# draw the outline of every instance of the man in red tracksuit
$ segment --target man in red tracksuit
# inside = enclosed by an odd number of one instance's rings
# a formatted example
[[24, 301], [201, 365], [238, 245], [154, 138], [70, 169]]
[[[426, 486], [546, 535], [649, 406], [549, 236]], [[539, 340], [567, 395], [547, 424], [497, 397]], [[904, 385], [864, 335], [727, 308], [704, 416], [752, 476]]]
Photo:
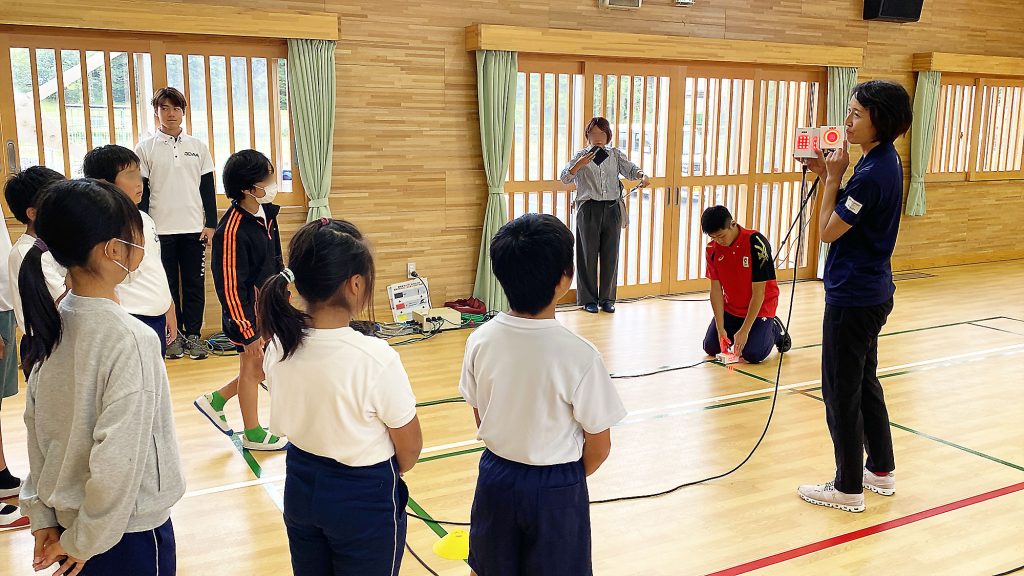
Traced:
[[705, 210], [701, 219], [702, 229], [711, 239], [706, 248], [706, 275], [712, 282], [710, 297], [714, 315], [704, 341], [704, 349], [708, 355], [713, 356], [732, 346], [731, 352], [750, 363], [760, 363], [769, 355], [773, 345], [783, 353], [790, 348], [791, 342], [776, 314], [779, 291], [776, 280], [775, 267], [769, 242], [757, 231], [745, 229], [736, 224], [730, 212], [723, 206], [714, 206]]

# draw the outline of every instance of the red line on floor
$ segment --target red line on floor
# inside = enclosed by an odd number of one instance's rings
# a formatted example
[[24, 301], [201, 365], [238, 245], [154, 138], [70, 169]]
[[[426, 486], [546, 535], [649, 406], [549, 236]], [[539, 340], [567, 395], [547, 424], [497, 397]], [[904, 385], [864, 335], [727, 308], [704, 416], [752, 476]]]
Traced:
[[1024, 481], [999, 489], [919, 512], [903, 517], [796, 548], [709, 574], [706, 576], [733, 576], [747, 573], [859, 539], [979, 503], [1019, 491], [1024, 490]]

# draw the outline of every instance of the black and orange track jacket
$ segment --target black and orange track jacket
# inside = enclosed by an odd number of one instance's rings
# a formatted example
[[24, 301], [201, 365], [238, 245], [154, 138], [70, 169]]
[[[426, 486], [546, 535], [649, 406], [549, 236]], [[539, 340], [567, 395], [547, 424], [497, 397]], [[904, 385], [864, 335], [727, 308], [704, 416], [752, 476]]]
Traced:
[[220, 221], [213, 236], [212, 257], [212, 269], [216, 291], [223, 310], [223, 328], [226, 336], [237, 344], [248, 344], [258, 339], [260, 334], [257, 323], [256, 306], [258, 292], [268, 278], [282, 270], [283, 264], [281, 242], [277, 219], [280, 207], [274, 204], [263, 205], [267, 220], [259, 218], [233, 202]]

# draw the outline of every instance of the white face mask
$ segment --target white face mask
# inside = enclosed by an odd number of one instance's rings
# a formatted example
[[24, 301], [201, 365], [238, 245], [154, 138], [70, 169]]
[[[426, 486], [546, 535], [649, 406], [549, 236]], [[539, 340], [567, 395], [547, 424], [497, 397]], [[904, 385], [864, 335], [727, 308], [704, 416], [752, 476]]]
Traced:
[[264, 187], [257, 185], [253, 187], [263, 190], [265, 194], [263, 197], [257, 197], [252, 195], [257, 201], [260, 204], [269, 204], [273, 202], [278, 192], [278, 188], [276, 183], [272, 183]]
[[[138, 277], [141, 267], [141, 259], [140, 264], [135, 270], [129, 270], [125, 265], [113, 258], [110, 259], [118, 266], [125, 270], [126, 274], [124, 280], [120, 283], [125, 285], [129, 284]], [[145, 247], [116, 238], [114, 240], [131, 247], [141, 250], [145, 253]]]

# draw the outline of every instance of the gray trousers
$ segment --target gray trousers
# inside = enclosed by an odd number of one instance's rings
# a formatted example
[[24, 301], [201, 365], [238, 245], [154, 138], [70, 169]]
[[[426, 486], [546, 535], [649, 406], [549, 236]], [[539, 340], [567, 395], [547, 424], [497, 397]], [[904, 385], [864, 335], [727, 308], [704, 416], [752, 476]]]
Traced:
[[577, 304], [582, 305], [612, 302], [616, 299], [617, 279], [617, 265], [621, 230], [621, 215], [616, 201], [600, 201], [588, 200], [579, 207], [576, 216], [576, 261], [577, 283]]

